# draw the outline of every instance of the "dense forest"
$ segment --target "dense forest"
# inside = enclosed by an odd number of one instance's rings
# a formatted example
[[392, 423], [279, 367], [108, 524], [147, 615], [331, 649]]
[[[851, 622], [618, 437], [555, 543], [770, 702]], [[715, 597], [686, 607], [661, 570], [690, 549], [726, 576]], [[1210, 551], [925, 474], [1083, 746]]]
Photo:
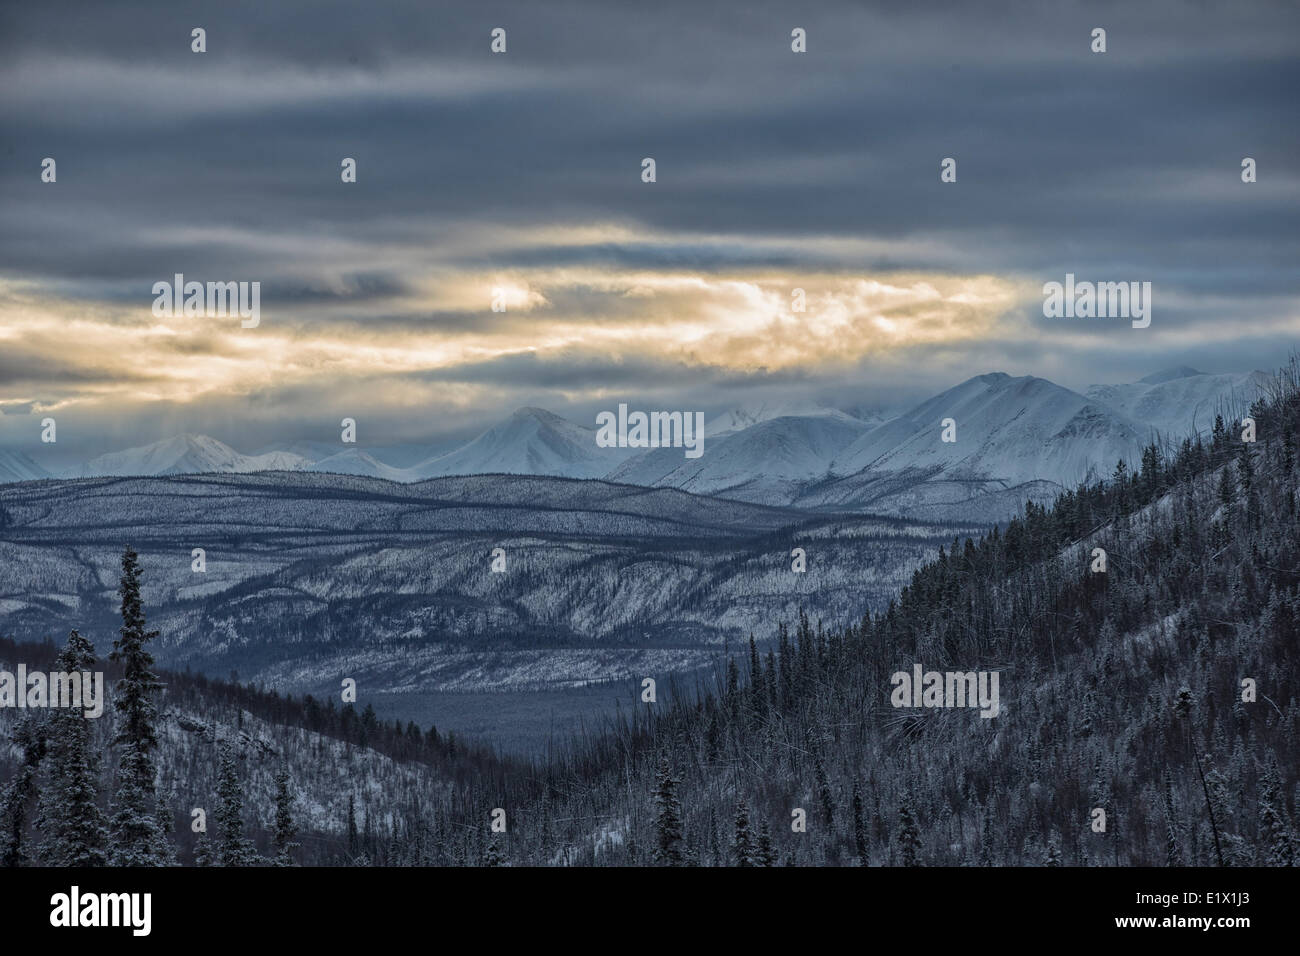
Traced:
[[[436, 731], [378, 721], [373, 712], [153, 669], [135, 556], [123, 555], [122, 627], [107, 666], [116, 691], [102, 728], [60, 711], [14, 722], [0, 803], [0, 855], [9, 866], [36, 862], [399, 865], [1295, 865], [1300, 787], [1300, 523], [1297, 518], [1300, 367], [1294, 359], [1242, 421], [1216, 421], [1212, 434], [1172, 443], [1153, 439], [1138, 469], [1118, 465], [1110, 480], [1073, 489], [976, 539], [956, 540], [921, 567], [889, 607], [839, 628], [801, 618], [751, 639], [747, 654], [727, 661], [708, 683], [629, 708], [620, 719], [539, 760], [511, 760]], [[399, 788], [335, 773], [347, 809], [341, 819], [301, 813], [304, 791], [290, 750], [231, 746], [244, 720], [306, 735], [319, 761], [361, 749], [428, 774]], [[223, 720], [228, 732], [213, 734], [211, 834], [195, 835], [187, 806], [173, 806], [160, 796], [160, 708]], [[891, 705], [891, 675], [917, 666], [940, 671], [999, 673], [1000, 712], [990, 720], [971, 708], [897, 708]], [[88, 669], [94, 653], [75, 631], [64, 648], [0, 645], [0, 656]], [[254, 760], [275, 766], [275, 786], [244, 791]]]

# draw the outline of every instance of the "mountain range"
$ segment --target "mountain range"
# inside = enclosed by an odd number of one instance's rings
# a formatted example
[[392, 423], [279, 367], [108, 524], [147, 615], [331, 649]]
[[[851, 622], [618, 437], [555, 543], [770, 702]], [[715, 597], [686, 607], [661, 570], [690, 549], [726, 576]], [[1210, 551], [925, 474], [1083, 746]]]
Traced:
[[[540, 408], [526, 406], [460, 447], [433, 449], [423, 458], [419, 448], [385, 449], [300, 441], [246, 455], [209, 436], [185, 435], [101, 456], [53, 476], [23, 452], [0, 452], [0, 483], [51, 477], [127, 477], [272, 471], [328, 472], [410, 483], [441, 477], [481, 474], [509, 474], [605, 480], [650, 487], [664, 487], [761, 504], [828, 510], [865, 510], [943, 520], [990, 516], [1016, 510], [1026, 498], [1049, 498], [1062, 488], [1109, 475], [1118, 460], [1137, 462], [1143, 446], [1155, 436], [1176, 439], [1209, 429], [1217, 411], [1246, 408], [1267, 379], [1263, 372], [1211, 375], [1184, 366], [1161, 371], [1131, 384], [1093, 386], [1080, 393], [1041, 378], [996, 372], [975, 376], [899, 414], [807, 404], [760, 403], [730, 410], [706, 423], [704, 456], [686, 459], [681, 448], [623, 449], [598, 447], [595, 429]], [[941, 440], [942, 422], [953, 420], [952, 441]]]

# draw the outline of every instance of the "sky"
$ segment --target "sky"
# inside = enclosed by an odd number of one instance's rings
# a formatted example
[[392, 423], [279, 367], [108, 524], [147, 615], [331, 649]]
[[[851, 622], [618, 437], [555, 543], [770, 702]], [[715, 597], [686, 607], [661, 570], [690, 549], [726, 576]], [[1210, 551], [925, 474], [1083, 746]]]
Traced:
[[[77, 459], [190, 431], [211, 434], [246, 452], [297, 440], [337, 441], [342, 417], [357, 420], [359, 444], [436, 443], [470, 436], [524, 406], [541, 406], [590, 426], [603, 408], [719, 410], [766, 400], [896, 408], [988, 371], [1039, 375], [1071, 388], [1133, 379], [1179, 364], [1220, 373], [1274, 367], [1300, 342], [1299, 6], [1281, 3], [594, 3], [259, 3], [55, 3], [0, 6], [0, 447], [33, 449], [46, 416], [58, 421], [59, 453]], [[1152, 282], [1152, 324], [1043, 317], [1043, 284], [1070, 273], [1080, 280]], [[191, 281], [260, 281], [260, 325], [246, 329], [232, 316], [155, 316], [152, 286], [179, 273]], [[956, 182], [940, 182], [941, 160], [956, 159]], [[340, 181], [343, 158], [356, 159], [357, 182]], [[1241, 182], [1242, 158], [1256, 160], [1257, 182]], [[206, 30], [206, 53], [191, 52], [192, 28]], [[1106, 29], [1106, 53], [1091, 52], [1093, 28]], [[806, 30], [807, 53], [791, 51], [793, 28]], [[41, 182], [43, 158], [56, 159], [56, 182]], [[491, 52], [496, 27], [506, 30], [506, 53]], [[656, 182], [641, 181], [644, 158], [655, 159]], [[805, 290], [806, 312], [792, 310], [793, 289]]]

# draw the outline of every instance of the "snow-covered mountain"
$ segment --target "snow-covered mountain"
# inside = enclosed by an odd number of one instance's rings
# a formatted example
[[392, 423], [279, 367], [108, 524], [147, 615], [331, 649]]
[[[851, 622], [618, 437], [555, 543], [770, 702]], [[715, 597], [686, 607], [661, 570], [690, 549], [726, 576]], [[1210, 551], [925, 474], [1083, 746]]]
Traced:
[[50, 477], [50, 473], [43, 468], [23, 452], [0, 450], [0, 483], [36, 480]]
[[243, 473], [274, 470], [296, 470], [306, 464], [306, 459], [289, 452], [276, 451], [254, 456], [243, 455], [217, 439], [202, 435], [183, 434], [175, 437], [143, 446], [103, 455], [65, 472], [63, 477], [161, 476], [191, 473]]
[[609, 480], [633, 484], [674, 487], [697, 494], [724, 495], [730, 498], [761, 503], [787, 503], [802, 485], [826, 475], [833, 459], [872, 426], [836, 409], [820, 408], [806, 414], [760, 419], [753, 424], [710, 436], [706, 428], [705, 453], [699, 458], [687, 459], [680, 448], [653, 449], [631, 458], [608, 475]]
[[1257, 371], [1241, 374], [1207, 374], [1188, 367], [1178, 367], [1153, 374], [1131, 384], [1090, 386], [1085, 393], [1088, 398], [1112, 408], [1133, 423], [1145, 437], [1152, 432], [1177, 439], [1193, 432], [1206, 433], [1211, 429], [1216, 414], [1223, 410], [1226, 418], [1242, 415], [1269, 378], [1265, 372]]
[[[1045, 479], [1065, 486], [1109, 474], [1116, 460], [1140, 454], [1141, 437], [1125, 419], [1103, 405], [1046, 380], [1030, 376], [1015, 378], [1001, 372], [974, 377], [932, 398], [903, 415], [868, 432], [836, 458], [831, 469], [837, 475], [850, 475], [865, 470], [897, 472], [911, 469], [940, 472], [950, 477], [990, 477], [1012, 484]], [[956, 423], [954, 442], [941, 441], [942, 420], [950, 418]]]
[[823, 417], [841, 421], [855, 417], [839, 409], [813, 403], [788, 403], [758, 402], [753, 404], [734, 408], [710, 420], [705, 427], [705, 437], [709, 438], [743, 430], [768, 421], [781, 418], [814, 418]]
[[[1032, 376], [1015, 377], [999, 372], [974, 377], [888, 420], [856, 406], [852, 413], [818, 404], [762, 402], [728, 411], [708, 422], [703, 457], [687, 459], [680, 448], [638, 450], [599, 448], [595, 430], [539, 408], [523, 408], [460, 447], [430, 447], [422, 460], [419, 446], [402, 446], [394, 458], [382, 449], [300, 441], [244, 455], [210, 436], [186, 435], [98, 457], [63, 476], [159, 476], [192, 473], [311, 470], [409, 483], [450, 476], [508, 474], [608, 480], [624, 484], [669, 488], [760, 504], [842, 510], [865, 510], [938, 519], [967, 520], [997, 518], [1017, 510], [1026, 497], [1049, 498], [1065, 486], [1109, 476], [1120, 457], [1134, 463], [1154, 433], [1173, 438], [1208, 429], [1217, 411], [1234, 418], [1245, 410], [1267, 378], [1263, 373], [1212, 375], [1179, 366], [1128, 384], [1091, 386], [1084, 395]], [[47, 472], [19, 452], [0, 456], [0, 483], [45, 477]], [[941, 422], [948, 417], [956, 421], [956, 442], [941, 442]]]
[[316, 462], [335, 454], [349, 446], [344, 446], [337, 440], [330, 442], [301, 439], [285, 443], [277, 443], [266, 446], [252, 453], [252, 457], [277, 452], [288, 453], [299, 457], [308, 462]]
[[352, 447], [303, 466], [301, 470], [381, 478], [392, 481], [407, 482], [419, 479], [408, 470], [396, 468], [384, 463], [365, 451]]
[[459, 449], [414, 466], [407, 471], [418, 479], [456, 475], [504, 473], [579, 478], [596, 478], [607, 474], [626, 454], [624, 450], [601, 448], [596, 444], [594, 428], [587, 428], [540, 408], [527, 407], [516, 410], [509, 419], [489, 429]]
[[[833, 460], [829, 479], [803, 487], [790, 503], [810, 508], [866, 510], [915, 517], [997, 521], [1017, 511], [1026, 499], [1049, 499], [1064, 488], [1109, 475], [1118, 459], [1137, 460], [1143, 443], [1139, 430], [1114, 410], [1046, 380], [1029, 376], [1015, 377], [999, 372], [974, 377], [924, 402], [904, 414], [866, 432]], [[955, 423], [955, 441], [943, 441], [944, 420]]]

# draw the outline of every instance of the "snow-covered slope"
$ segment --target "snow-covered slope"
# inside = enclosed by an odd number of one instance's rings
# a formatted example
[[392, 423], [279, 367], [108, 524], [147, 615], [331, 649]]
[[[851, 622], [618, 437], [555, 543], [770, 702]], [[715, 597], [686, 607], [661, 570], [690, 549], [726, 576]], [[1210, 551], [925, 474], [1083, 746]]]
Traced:
[[609, 474], [609, 480], [635, 484], [668, 486], [699, 494], [723, 494], [734, 499], [779, 505], [788, 502], [801, 485], [825, 475], [833, 458], [870, 429], [869, 425], [835, 409], [815, 409], [812, 414], [771, 418], [709, 438], [707, 430], [703, 456], [693, 459], [685, 458], [681, 448], [652, 449], [629, 460]]
[[268, 470], [296, 470], [306, 463], [302, 457], [288, 452], [272, 452], [256, 456], [244, 456], [219, 440], [207, 436], [186, 434], [147, 445], [101, 456], [67, 471], [64, 477], [147, 476], [162, 476], [189, 473], [243, 473]]
[[[386, 450], [299, 440], [245, 456], [216, 439], [190, 434], [102, 456], [64, 473], [65, 477], [154, 476], [193, 473], [306, 470], [372, 477], [407, 483], [448, 476], [503, 473], [576, 478], [602, 478], [626, 484], [667, 487], [764, 504], [907, 511], [919, 503], [943, 500], [947, 505], [1032, 484], [1043, 491], [1110, 474], [1119, 458], [1135, 461], [1154, 432], [1175, 438], [1208, 428], [1219, 410], [1228, 418], [1243, 413], [1268, 377], [1263, 373], [1209, 375], [1185, 366], [1158, 372], [1132, 384], [1091, 386], [1083, 395], [1038, 378], [992, 373], [972, 378], [889, 420], [857, 406], [850, 412], [813, 403], [761, 402], [730, 410], [707, 423], [703, 457], [689, 460], [680, 449], [609, 449], [596, 446], [594, 430], [539, 408], [524, 408], [459, 448], [430, 447], [421, 460], [418, 445]], [[0, 453], [0, 483], [47, 477], [47, 472], [21, 452]], [[957, 442], [940, 442], [941, 421], [949, 417], [957, 422]]]
[[758, 402], [753, 404], [734, 408], [710, 420], [705, 427], [706, 438], [737, 432], [765, 422], [780, 418], [793, 418], [824, 417], [839, 421], [852, 420], [853, 416], [835, 408], [811, 403], [788, 403]]
[[301, 470], [382, 478], [387, 480], [407, 482], [419, 479], [407, 470], [395, 468], [380, 461], [367, 452], [354, 448], [350, 448], [304, 466]]
[[[876, 472], [925, 471], [963, 478], [991, 478], [1010, 484], [1043, 479], [1064, 485], [1109, 474], [1119, 457], [1129, 459], [1140, 453], [1141, 438], [1129, 422], [1111, 409], [1046, 380], [1029, 376], [1014, 378], [1004, 373], [992, 373], [973, 378], [924, 402], [906, 414], [865, 434], [833, 462], [833, 473], [849, 476], [868, 468]], [[941, 441], [942, 420], [950, 418], [956, 423], [956, 442]]]
[[34, 480], [50, 477], [48, 472], [23, 452], [0, 450], [0, 483]]
[[330, 442], [307, 440], [300, 440], [283, 443], [275, 443], [264, 447], [252, 453], [252, 457], [273, 453], [288, 453], [298, 457], [309, 463], [318, 461], [337, 453], [345, 448], [338, 439]]
[[1206, 433], [1212, 427], [1216, 413], [1224, 410], [1226, 419], [1243, 413], [1268, 379], [1266, 373], [1258, 371], [1241, 374], [1206, 374], [1187, 367], [1180, 367], [1156, 373], [1131, 384], [1091, 386], [1086, 393], [1087, 398], [1110, 407], [1132, 422], [1146, 438], [1153, 431], [1177, 440], [1193, 432]]
[[586, 428], [543, 409], [529, 407], [519, 409], [506, 421], [494, 426], [461, 448], [412, 467], [408, 472], [418, 479], [454, 475], [505, 473], [580, 478], [593, 478], [605, 475], [626, 453], [619, 450], [597, 447], [595, 428]]

